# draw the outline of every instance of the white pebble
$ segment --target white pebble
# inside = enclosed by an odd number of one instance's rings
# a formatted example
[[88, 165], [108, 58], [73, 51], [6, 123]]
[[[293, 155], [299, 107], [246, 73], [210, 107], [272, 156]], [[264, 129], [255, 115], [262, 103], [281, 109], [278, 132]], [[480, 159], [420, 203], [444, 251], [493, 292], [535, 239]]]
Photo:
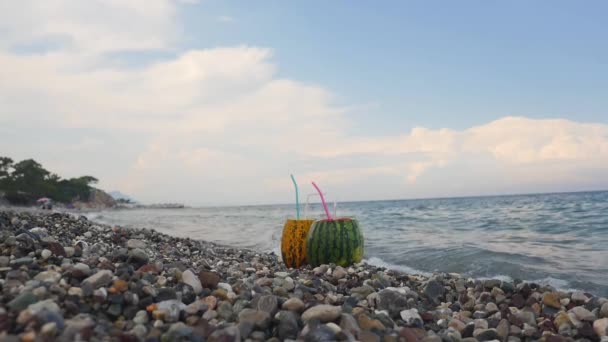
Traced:
[[48, 249], [44, 249], [43, 251], [42, 249], [41, 255], [42, 259], [47, 260], [52, 254], [53, 253], [49, 250]]

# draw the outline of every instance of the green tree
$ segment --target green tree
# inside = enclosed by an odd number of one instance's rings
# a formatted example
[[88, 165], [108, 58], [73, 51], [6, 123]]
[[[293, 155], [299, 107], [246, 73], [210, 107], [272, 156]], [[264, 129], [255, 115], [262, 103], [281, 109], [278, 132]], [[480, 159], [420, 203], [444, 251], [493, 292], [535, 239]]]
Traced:
[[0, 157], [0, 190], [7, 191], [9, 190], [9, 188], [11, 181], [11, 169], [13, 164], [13, 160], [11, 158], [5, 157]]
[[46, 196], [51, 188], [50, 184], [47, 182], [47, 178], [50, 174], [50, 172], [43, 168], [41, 164], [32, 159], [28, 159], [18, 162], [13, 166], [14, 170], [11, 175], [15, 186], [19, 190], [28, 194], [29, 196], [38, 197]]
[[76, 200], [88, 201], [92, 189], [91, 184], [97, 183], [98, 179], [92, 176], [87, 175], [75, 178], [67, 179], [63, 179], [58, 175], [47, 170], [40, 164], [33, 159], [29, 159], [13, 164], [13, 159], [6, 157], [0, 157], [0, 194], [4, 193], [5, 197], [12, 203], [17, 204], [31, 204], [38, 198], [43, 197], [47, 197], [60, 202], [70, 202]]

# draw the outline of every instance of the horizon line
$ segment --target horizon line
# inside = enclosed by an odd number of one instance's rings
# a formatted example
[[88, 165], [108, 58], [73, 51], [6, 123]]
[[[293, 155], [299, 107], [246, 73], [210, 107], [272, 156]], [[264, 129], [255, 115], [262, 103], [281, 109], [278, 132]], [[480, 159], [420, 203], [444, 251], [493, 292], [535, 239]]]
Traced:
[[[523, 196], [546, 195], [568, 194], [589, 193], [608, 192], [608, 189], [600, 189], [598, 190], [586, 190], [564, 191], [537, 192], [523, 193], [507, 193], [503, 194], [481, 195], [446, 196], [442, 197], [427, 197], [383, 199], [371, 200], [360, 200], [337, 202], [340, 203], [351, 203], [374, 202], [405, 201], [430, 200], [455, 199], [480, 198], [505, 197]], [[185, 209], [214, 208], [245, 207], [281, 206], [285, 205], [295, 205], [295, 203], [268, 203], [264, 204], [219, 205], [207, 205], [195, 206], [185, 205]], [[312, 202], [316, 204], [320, 202]]]

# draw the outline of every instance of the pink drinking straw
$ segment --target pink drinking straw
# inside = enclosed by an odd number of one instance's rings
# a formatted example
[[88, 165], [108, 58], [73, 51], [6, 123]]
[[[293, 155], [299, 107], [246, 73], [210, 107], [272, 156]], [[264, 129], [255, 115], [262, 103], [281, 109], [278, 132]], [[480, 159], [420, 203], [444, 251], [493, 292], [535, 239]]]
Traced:
[[321, 191], [314, 181], [313, 180], [312, 184], [315, 188], [319, 194], [328, 220], [332, 220], [332, 219], [329, 212], [328, 207], [326, 203], [323, 195]]

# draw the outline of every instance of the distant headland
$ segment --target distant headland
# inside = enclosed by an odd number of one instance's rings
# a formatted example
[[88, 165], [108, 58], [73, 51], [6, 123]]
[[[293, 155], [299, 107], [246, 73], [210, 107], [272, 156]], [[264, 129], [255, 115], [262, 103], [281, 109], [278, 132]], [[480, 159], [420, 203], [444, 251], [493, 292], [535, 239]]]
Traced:
[[57, 174], [46, 169], [39, 163], [33, 159], [27, 159], [17, 162], [9, 157], [0, 156], [0, 206], [10, 206], [51, 208], [93, 210], [99, 210], [117, 208], [123, 209], [128, 208], [153, 208], [157, 209], [164, 208], [185, 208], [183, 204], [174, 203], [146, 204], [139, 203], [129, 196], [117, 191], [108, 192], [92, 186], [98, 182], [98, 178], [88, 175], [72, 178], [63, 178]]

